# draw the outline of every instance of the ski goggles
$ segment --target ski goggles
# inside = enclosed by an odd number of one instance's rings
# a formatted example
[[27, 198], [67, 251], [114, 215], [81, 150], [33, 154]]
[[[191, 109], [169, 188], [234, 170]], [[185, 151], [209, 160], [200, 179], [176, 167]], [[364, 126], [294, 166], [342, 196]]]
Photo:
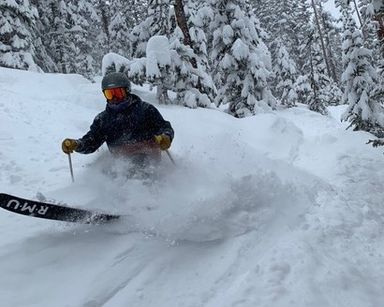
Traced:
[[105, 89], [103, 92], [106, 99], [111, 100], [114, 98], [118, 99], [122, 99], [126, 97], [126, 89], [121, 87], [117, 88]]

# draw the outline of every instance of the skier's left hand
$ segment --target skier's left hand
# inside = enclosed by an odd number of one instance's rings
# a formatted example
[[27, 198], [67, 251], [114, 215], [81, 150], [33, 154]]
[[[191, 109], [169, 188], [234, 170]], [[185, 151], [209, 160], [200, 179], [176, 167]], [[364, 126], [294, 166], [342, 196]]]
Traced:
[[164, 134], [159, 134], [161, 135], [155, 135], [154, 138], [155, 141], [159, 146], [161, 150], [166, 150], [170, 147], [171, 143], [171, 139], [168, 135]]
[[71, 154], [74, 150], [75, 151], [78, 146], [78, 145], [77, 141], [73, 139], [68, 139], [67, 137], [62, 143], [62, 148], [63, 152], [67, 154]]

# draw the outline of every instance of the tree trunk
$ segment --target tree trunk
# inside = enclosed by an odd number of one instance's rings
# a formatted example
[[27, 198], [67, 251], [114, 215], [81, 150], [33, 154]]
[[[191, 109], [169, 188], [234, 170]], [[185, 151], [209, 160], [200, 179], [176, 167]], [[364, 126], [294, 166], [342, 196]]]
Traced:
[[382, 59], [384, 59], [384, 12], [378, 12], [375, 16], [374, 18], [377, 23], [378, 23], [378, 27], [377, 31], [378, 39], [380, 43], [382, 52]]
[[356, 0], [353, 0], [355, 8], [355, 11], [359, 21], [360, 25], [360, 29], [364, 28], [363, 27], [363, 24], [359, 9], [358, 10], [358, 6]]
[[110, 49], [110, 42], [109, 23], [109, 18], [108, 18], [106, 10], [107, 6], [104, 1], [100, 0], [99, 1], [98, 6], [99, 4], [99, 10], [101, 14], [101, 21], [102, 27], [106, 36], [107, 40], [108, 50], [109, 53]]
[[[175, 0], [175, 2], [174, 6], [177, 24], [179, 26], [183, 33], [184, 37], [184, 45], [186, 45], [192, 48], [193, 49], [191, 37], [189, 31], [185, 14], [183, 0]], [[195, 58], [192, 58], [191, 61], [193, 68], [197, 68], [197, 63]]]
[[312, 87], [314, 97], [314, 101], [318, 100], [317, 99], [317, 87], [316, 82], [314, 78], [314, 67], [313, 63], [312, 46], [312, 41], [310, 44], [310, 54], [309, 52], [310, 58], [310, 67], [311, 71], [310, 75], [311, 81], [311, 89]]
[[[339, 83], [339, 78], [337, 77], [335, 64], [331, 55], [332, 53], [331, 49], [329, 36], [328, 33], [324, 33], [326, 42], [326, 49], [329, 61], [330, 68], [333, 80], [337, 83]], [[326, 32], [326, 23], [323, 13], [321, 18], [323, 26], [324, 31]], [[323, 7], [322, 9], [321, 3], [319, 3], [321, 11], [323, 12]]]
[[332, 78], [331, 72], [330, 71], [329, 62], [326, 51], [323, 37], [318, 16], [317, 8], [314, 0], [312, 0], [312, 5], [314, 10], [316, 23], [319, 33], [322, 48], [325, 64], [326, 62], [326, 66], [328, 74], [329, 77]]

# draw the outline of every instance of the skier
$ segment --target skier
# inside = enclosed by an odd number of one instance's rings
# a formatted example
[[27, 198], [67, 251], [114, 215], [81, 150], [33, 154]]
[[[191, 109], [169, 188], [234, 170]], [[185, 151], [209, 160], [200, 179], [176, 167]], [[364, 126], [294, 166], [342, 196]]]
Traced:
[[65, 139], [62, 143], [62, 149], [64, 153], [69, 154], [74, 151], [80, 153], [86, 154], [93, 153], [105, 142], [113, 156], [130, 158], [136, 165], [145, 166], [150, 162], [155, 161], [159, 161], [161, 157], [161, 150], [167, 150], [170, 146], [173, 139], [174, 133], [173, 129], [168, 121], [165, 121], [157, 109], [152, 105], [143, 101], [137, 96], [130, 92], [131, 89], [130, 82], [125, 74], [116, 72], [105, 75], [102, 81], [101, 87], [107, 102], [106, 109], [96, 116], [90, 128], [89, 132], [79, 139]]

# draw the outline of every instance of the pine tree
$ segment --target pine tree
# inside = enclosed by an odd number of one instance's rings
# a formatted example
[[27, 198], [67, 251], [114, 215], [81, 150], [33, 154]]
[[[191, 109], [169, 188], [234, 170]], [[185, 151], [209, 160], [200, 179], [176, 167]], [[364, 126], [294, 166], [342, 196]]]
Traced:
[[328, 92], [326, 90], [330, 82], [330, 80], [328, 76], [325, 62], [319, 41], [319, 37], [315, 29], [312, 42], [309, 61], [311, 86], [311, 91], [308, 97], [308, 103], [309, 109], [313, 111], [318, 112], [324, 115], [328, 113], [326, 107], [329, 100], [327, 96]]
[[196, 61], [203, 65], [208, 71], [209, 67], [207, 46], [207, 37], [205, 32], [207, 24], [204, 20], [205, 16], [203, 10], [200, 9], [201, 3], [193, 1], [189, 1], [184, 7], [185, 13], [187, 20], [187, 24], [191, 41], [190, 47], [193, 49], [196, 56]]
[[213, 13], [211, 8], [206, 1], [198, 0], [188, 1], [185, 7], [186, 14], [188, 19], [188, 24], [189, 30], [191, 37], [192, 42], [192, 46], [197, 58], [199, 63], [204, 66], [209, 73], [211, 70], [211, 64], [209, 60], [209, 55], [212, 49], [212, 43], [213, 37], [210, 28], [211, 21], [213, 20]]
[[320, 42], [321, 50], [323, 54], [323, 57], [327, 72], [327, 76], [331, 78], [332, 74], [331, 73], [328, 55], [325, 44], [324, 36], [323, 32], [323, 28], [321, 25], [318, 6], [315, 0], [311, 0], [312, 8], [313, 6], [314, 16], [314, 22], [316, 25], [316, 30], [318, 38], [317, 40]]
[[[128, 58], [132, 56], [135, 52], [132, 49], [131, 37], [135, 37], [131, 33], [135, 26], [139, 25], [145, 19], [146, 7], [144, 1], [130, 0], [110, 0], [109, 5], [111, 13], [112, 11], [108, 27], [110, 43], [110, 50]], [[151, 5], [160, 5], [160, 12], [164, 8], [158, 0], [158, 2]], [[156, 12], [156, 9], [148, 12], [150, 14]]]
[[275, 97], [279, 98], [280, 104], [287, 107], [291, 107], [295, 106], [298, 96], [294, 84], [297, 77], [297, 73], [296, 66], [294, 62], [291, 58], [286, 48], [281, 40], [277, 40], [276, 53], [274, 57], [275, 62], [274, 65], [274, 70], [273, 70], [275, 78]]
[[130, 48], [129, 39], [130, 29], [129, 29], [126, 17], [127, 15], [121, 10], [117, 9], [112, 17], [110, 22], [108, 31], [110, 35], [110, 39], [111, 43], [110, 48], [111, 51], [126, 57], [130, 57]]
[[92, 50], [91, 48], [90, 54], [92, 57], [94, 64], [95, 73], [100, 75], [101, 71], [101, 67], [102, 59], [104, 55], [111, 51], [110, 44], [110, 38], [109, 27], [111, 16], [110, 7], [110, 3], [103, 0], [91, 0], [86, 3], [90, 3], [90, 7], [86, 11], [85, 17], [89, 25], [87, 32], [88, 32], [88, 39], [91, 43]]
[[291, 51], [291, 55], [297, 64], [297, 68], [300, 75], [304, 75], [306, 72], [304, 65], [307, 59], [308, 51], [307, 46], [311, 37], [313, 31], [311, 22], [313, 14], [310, 8], [309, 2], [306, 0], [296, 0], [296, 8], [293, 12], [292, 18], [296, 21], [295, 32], [295, 36], [297, 40], [297, 45], [294, 45], [294, 49]]
[[375, 93], [375, 85], [378, 81], [378, 77], [374, 69], [371, 64], [372, 61], [371, 52], [363, 46], [363, 36], [361, 32], [357, 27], [352, 15], [350, 5], [340, 1], [339, 4], [343, 17], [344, 30], [343, 35], [343, 58], [344, 72], [342, 76], [342, 80], [344, 87], [343, 102], [349, 105], [342, 118], [345, 121], [350, 120], [350, 126], [357, 130], [362, 130], [370, 132], [378, 136], [384, 136], [384, 111], [380, 101], [377, 101], [373, 98], [379, 93]]
[[203, 30], [204, 24], [199, 13], [198, 7], [199, 3], [189, 2], [189, 6], [184, 4], [182, 0], [175, 1], [175, 28], [173, 32], [170, 36], [171, 46], [173, 53], [172, 73], [175, 81], [173, 90], [177, 92], [176, 102], [191, 107], [206, 107], [213, 101], [216, 90], [212, 79], [209, 74], [209, 65], [206, 46], [206, 37]]
[[360, 0], [359, 5], [362, 25], [361, 29], [364, 37], [364, 44], [369, 50], [373, 50], [373, 59], [374, 61], [373, 66], [377, 67], [382, 56], [380, 53], [380, 43], [377, 35], [379, 28], [379, 23], [375, 19], [375, 11], [372, 0]]
[[172, 75], [170, 71], [172, 61], [173, 61], [169, 44], [169, 41], [167, 37], [163, 35], [159, 36], [152, 36], [148, 41], [146, 48], [146, 73], [147, 81], [152, 85], [156, 86], [157, 88], [156, 96], [160, 104], [167, 104], [171, 103], [170, 99], [168, 95], [168, 90], [172, 88]]
[[97, 44], [103, 55], [111, 51], [110, 45], [111, 43], [110, 34], [109, 30], [111, 19], [111, 11], [109, 3], [103, 0], [92, 0], [97, 16], [97, 21], [100, 21], [92, 24], [96, 25], [96, 31], [98, 31], [97, 38]]
[[36, 20], [38, 16], [36, 8], [30, 4], [28, 0], [3, 0], [0, 4], [0, 66], [37, 71], [41, 69], [36, 64], [36, 55], [33, 43], [35, 38]]
[[93, 6], [87, 1], [69, 1], [41, 0], [39, 7], [39, 11], [41, 16], [40, 20], [42, 27], [45, 31], [42, 37], [42, 42], [50, 57], [57, 66], [57, 71], [63, 73], [79, 73], [90, 79], [99, 71], [99, 63], [101, 56], [97, 52], [97, 43], [94, 39], [96, 36], [98, 18]]
[[311, 74], [306, 74], [304, 75], [299, 75], [294, 85], [295, 92], [297, 93], [298, 97], [298, 102], [302, 103], [303, 104], [307, 104], [308, 102], [308, 98], [311, 92], [311, 83], [312, 77], [311, 79]]
[[196, 60], [196, 56], [192, 48], [184, 44], [184, 36], [180, 28], [177, 27], [171, 37], [171, 42], [170, 46], [172, 54], [172, 61], [170, 74], [172, 75], [173, 83], [171, 90], [177, 93], [175, 103], [184, 105], [193, 108], [198, 107], [205, 107], [211, 104], [211, 99], [208, 94], [213, 92], [215, 89], [213, 82], [205, 70], [205, 67], [196, 61], [196, 69], [193, 64], [193, 59]]
[[275, 106], [275, 100], [270, 91], [267, 81], [270, 75], [270, 55], [268, 50], [261, 40], [255, 27], [256, 22], [251, 10], [246, 4], [246, 0], [219, 1], [210, 0], [210, 4], [214, 13], [214, 19], [211, 25], [213, 36], [213, 49], [211, 55], [215, 71], [215, 77], [218, 90], [217, 105], [225, 104], [229, 103], [229, 112], [236, 117], [243, 117], [251, 115]]
[[72, 34], [72, 40], [75, 45], [73, 59], [73, 70], [72, 72], [80, 74], [92, 80], [96, 73], [100, 71], [99, 66], [95, 61], [95, 56], [97, 56], [94, 52], [94, 44], [92, 40], [95, 33], [91, 31], [93, 25], [92, 21], [98, 17], [92, 5], [91, 6], [88, 1], [83, 0], [72, 3], [72, 26], [71, 30]]
[[305, 73], [302, 68], [307, 58], [303, 53], [308, 42], [308, 38], [310, 33], [310, 22], [312, 14], [307, 0], [286, 0], [288, 1], [272, 0], [267, 1], [261, 0], [254, 0], [253, 3], [255, 14], [260, 19], [262, 26], [266, 31], [268, 36], [266, 42], [273, 55], [277, 54], [275, 49], [277, 45], [277, 40], [283, 41], [288, 52], [295, 63], [299, 73]]
[[164, 35], [169, 37], [170, 29], [170, 0], [149, 0], [147, 6], [147, 18], [134, 27], [132, 31], [130, 36], [130, 40], [132, 43], [132, 52], [131, 56], [139, 58], [145, 56], [146, 50], [146, 45], [148, 41], [152, 36], [159, 35]]
[[342, 62], [341, 39], [341, 32], [337, 24], [337, 20], [328, 12], [323, 9], [320, 4], [319, 8], [320, 18], [322, 29], [323, 29], [325, 46], [331, 75], [330, 76], [335, 83], [340, 85], [340, 80], [342, 72]]
[[334, 81], [329, 77], [327, 67], [323, 55], [323, 51], [321, 47], [319, 34], [314, 26], [312, 29], [312, 34], [309, 38], [309, 41], [306, 49], [308, 49], [307, 60], [302, 68], [308, 72], [294, 85], [299, 95], [301, 102], [308, 104], [309, 109], [323, 114], [327, 114], [326, 106], [340, 104], [341, 98], [341, 92]]
[[45, 12], [46, 8], [46, 1], [36, 0], [31, 0], [31, 5], [36, 8], [38, 13], [38, 17], [36, 21], [35, 34], [34, 42], [33, 42], [35, 53], [35, 62], [43, 71], [48, 72], [57, 72], [58, 68], [51, 56], [49, 50], [47, 50], [44, 44], [44, 40], [49, 29], [46, 28], [44, 24], [44, 18], [42, 12]]
[[72, 68], [70, 64], [72, 60], [71, 56], [73, 56], [75, 47], [71, 37], [71, 24], [70, 15], [71, 17], [70, 6], [66, 5], [66, 1], [45, 0], [44, 4], [40, 6], [40, 13], [43, 26], [46, 31], [43, 37], [43, 44], [51, 57], [56, 64], [59, 72], [63, 73], [67, 73], [71, 72]]
[[377, 35], [380, 46], [381, 61], [384, 61], [384, 4], [382, 0], [373, 0], [373, 5], [375, 14], [374, 18], [377, 23], [378, 27]]

